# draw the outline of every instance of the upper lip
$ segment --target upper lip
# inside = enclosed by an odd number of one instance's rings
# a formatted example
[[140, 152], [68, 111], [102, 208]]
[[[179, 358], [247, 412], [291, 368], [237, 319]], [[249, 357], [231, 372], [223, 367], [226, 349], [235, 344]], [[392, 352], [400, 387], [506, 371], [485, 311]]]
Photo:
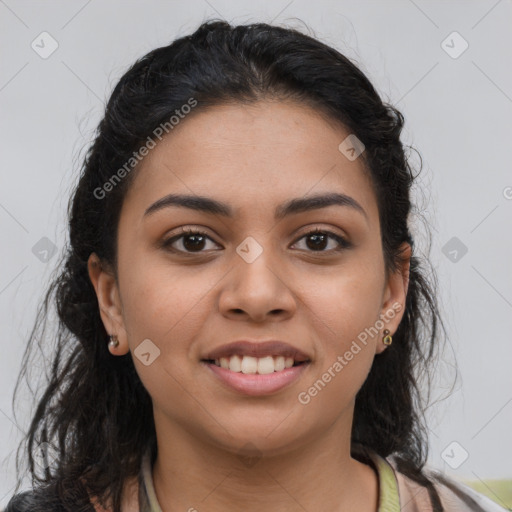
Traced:
[[223, 345], [207, 353], [201, 360], [215, 360], [224, 357], [230, 357], [234, 355], [244, 356], [245, 355], [259, 358], [267, 356], [275, 356], [292, 357], [297, 362], [309, 361], [310, 357], [300, 350], [285, 342], [275, 340], [254, 342], [245, 340], [241, 340]]

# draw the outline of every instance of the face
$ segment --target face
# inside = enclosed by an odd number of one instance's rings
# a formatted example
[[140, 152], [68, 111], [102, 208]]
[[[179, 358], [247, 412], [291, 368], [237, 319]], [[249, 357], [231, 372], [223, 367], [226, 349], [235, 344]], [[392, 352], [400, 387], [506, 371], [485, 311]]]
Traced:
[[[88, 268], [100, 302], [101, 314], [107, 332], [117, 334], [121, 345], [113, 352], [120, 355], [130, 352], [141, 380], [152, 398], [157, 429], [179, 430], [233, 452], [248, 443], [277, 454], [321, 435], [335, 423], [350, 429], [355, 396], [365, 380], [375, 357], [387, 347], [382, 342], [382, 330], [388, 328], [393, 335], [401, 319], [407, 286], [407, 270], [386, 276], [376, 198], [361, 158], [349, 159], [338, 148], [350, 132], [329, 122], [308, 107], [292, 103], [262, 102], [251, 105], [224, 105], [197, 112], [187, 118], [143, 159], [123, 204], [118, 231], [118, 281], [91, 256]], [[285, 386], [262, 393], [230, 386], [204, 359], [211, 351], [236, 340], [280, 340], [307, 355], [309, 362], [289, 371]], [[166, 202], [150, 207], [170, 194], [198, 196], [223, 203], [226, 210], [213, 213]], [[304, 202], [301, 208], [285, 208], [294, 202], [329, 194], [340, 194], [344, 204]], [[182, 231], [200, 231], [199, 236]]]

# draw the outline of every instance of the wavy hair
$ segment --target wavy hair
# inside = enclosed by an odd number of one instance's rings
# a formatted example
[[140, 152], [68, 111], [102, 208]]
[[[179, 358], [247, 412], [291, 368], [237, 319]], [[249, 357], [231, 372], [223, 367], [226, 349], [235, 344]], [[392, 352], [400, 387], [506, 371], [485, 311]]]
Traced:
[[[119, 512], [124, 480], [138, 474], [145, 450], [156, 453], [156, 437], [151, 398], [138, 377], [130, 354], [113, 358], [107, 347], [108, 335], [100, 317], [97, 297], [88, 274], [87, 260], [93, 251], [115, 271], [117, 267], [117, 229], [122, 203], [137, 171], [137, 166], [102, 199], [95, 194], [132, 156], [154, 131], [191, 98], [198, 100], [194, 112], [222, 103], [250, 103], [266, 99], [289, 100], [316, 108], [328, 121], [340, 123], [364, 143], [363, 161], [377, 197], [386, 272], [396, 271], [403, 256], [400, 246], [407, 241], [412, 247], [409, 283], [404, 315], [394, 337], [393, 345], [375, 358], [369, 375], [356, 397], [351, 443], [371, 449], [383, 457], [393, 456], [399, 470], [428, 489], [435, 510], [443, 510], [437, 491], [424, 469], [429, 449], [425, 413], [431, 391], [431, 375], [444, 329], [436, 297], [437, 280], [427, 257], [419, 255], [407, 223], [413, 209], [411, 190], [415, 177], [400, 136], [404, 122], [403, 115], [390, 104], [383, 102], [365, 74], [347, 57], [313, 37], [295, 30], [261, 23], [238, 26], [213, 20], [203, 23], [195, 32], [154, 50], [136, 61], [116, 84], [81, 167], [79, 179], [68, 204], [69, 242], [40, 307], [23, 359], [14, 394], [13, 405], [22, 376], [26, 374], [34, 343], [45, 331], [51, 305], [55, 305], [58, 317], [50, 374], [35, 409], [28, 432], [17, 450], [16, 465], [19, 474], [19, 452], [23, 444], [34, 487], [53, 488], [60, 503], [74, 495], [79, 481], [103, 504]], [[38, 475], [34, 454], [41, 443], [46, 443], [56, 460]]]

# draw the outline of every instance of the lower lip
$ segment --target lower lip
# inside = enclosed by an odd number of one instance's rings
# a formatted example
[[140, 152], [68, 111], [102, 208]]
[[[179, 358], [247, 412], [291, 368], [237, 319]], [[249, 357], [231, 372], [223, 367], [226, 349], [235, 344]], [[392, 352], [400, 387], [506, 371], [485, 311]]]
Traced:
[[251, 396], [259, 396], [272, 394], [284, 388], [297, 380], [309, 365], [309, 363], [304, 363], [300, 365], [287, 368], [281, 371], [275, 372], [268, 374], [246, 374], [239, 372], [235, 372], [218, 366], [213, 363], [209, 363], [203, 362], [224, 384], [238, 392]]

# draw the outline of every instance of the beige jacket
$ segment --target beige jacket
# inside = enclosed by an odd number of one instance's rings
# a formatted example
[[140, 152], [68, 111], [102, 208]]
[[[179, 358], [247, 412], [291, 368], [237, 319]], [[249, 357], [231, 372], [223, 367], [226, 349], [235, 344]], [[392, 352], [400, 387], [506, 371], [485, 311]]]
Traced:
[[[477, 492], [466, 485], [442, 475], [442, 481], [437, 478], [438, 473], [432, 471], [427, 469], [428, 476], [435, 482], [435, 487], [439, 494], [445, 512], [506, 512], [507, 510], [485, 496]], [[431, 512], [433, 509], [427, 489], [418, 483], [412, 480], [398, 471], [395, 464], [392, 459], [386, 459], [387, 463], [393, 468], [394, 473], [398, 486], [400, 507], [399, 511], [404, 512]], [[379, 511], [380, 512], [394, 512], [393, 509]]]

